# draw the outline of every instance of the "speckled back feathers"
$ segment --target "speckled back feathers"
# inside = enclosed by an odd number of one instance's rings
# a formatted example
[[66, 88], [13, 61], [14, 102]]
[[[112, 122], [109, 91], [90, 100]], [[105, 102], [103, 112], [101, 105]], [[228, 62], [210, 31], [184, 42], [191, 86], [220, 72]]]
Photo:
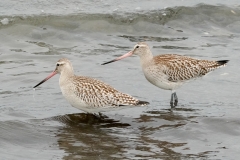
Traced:
[[106, 107], [113, 106], [117, 107], [122, 106], [128, 106], [147, 105], [148, 103], [149, 102], [140, 101], [133, 97], [127, 94], [122, 93], [118, 91], [109, 85], [102, 82], [98, 80], [92, 78], [81, 76], [72, 76], [74, 77], [70, 77], [71, 84], [72, 86], [70, 87], [74, 94], [90, 106], [98, 108], [99, 107]]
[[163, 55], [155, 56], [153, 59], [155, 65], [159, 66], [164, 73], [168, 76], [168, 80], [173, 82], [180, 81], [184, 81], [200, 77], [205, 75], [211, 71], [225, 65], [227, 62], [226, 60], [225, 63], [220, 63], [217, 61], [201, 60], [188, 57], [174, 54], [165, 54]]

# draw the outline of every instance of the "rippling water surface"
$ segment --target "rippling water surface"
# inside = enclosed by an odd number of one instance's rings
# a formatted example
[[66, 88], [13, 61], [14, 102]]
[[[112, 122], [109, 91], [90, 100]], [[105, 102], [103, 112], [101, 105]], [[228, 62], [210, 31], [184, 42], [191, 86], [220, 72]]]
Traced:
[[[87, 1], [83, 2], [74, 0], [66, 1], [27, 1], [3, 0], [0, 4], [0, 116], [0, 159], [126, 159], [235, 159], [240, 156], [240, 121], [239, 117], [240, 101], [239, 66], [240, 56], [240, 5], [238, 1], [202, 1], [197, 3], [189, 0], [177, 1], [151, 1], [135, 0], [130, 3], [126, 1]], [[139, 41], [146, 41], [151, 47], [154, 55], [165, 53], [175, 53], [202, 59], [217, 60], [230, 59], [228, 66], [215, 71], [201, 79], [188, 83], [177, 91], [179, 99], [179, 107], [174, 111], [169, 110], [170, 91], [161, 90], [146, 81], [140, 67], [139, 58], [135, 56], [115, 63], [104, 66], [99, 65], [127, 52]], [[106, 117], [102, 119], [84, 113], [70, 106], [62, 96], [58, 84], [58, 75], [42, 85], [34, 91], [32, 87], [45, 77], [54, 69], [56, 61], [63, 57], [70, 59], [73, 64], [76, 74], [94, 77], [107, 83], [119, 90], [152, 103], [148, 106], [104, 113]]]

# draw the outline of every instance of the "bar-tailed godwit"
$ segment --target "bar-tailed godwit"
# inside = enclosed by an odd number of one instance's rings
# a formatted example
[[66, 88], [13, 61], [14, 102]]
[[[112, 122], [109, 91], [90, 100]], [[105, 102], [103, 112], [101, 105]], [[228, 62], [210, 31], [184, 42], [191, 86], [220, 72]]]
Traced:
[[171, 96], [170, 105], [172, 108], [177, 106], [178, 100], [175, 90], [181, 86], [186, 82], [193, 79], [201, 77], [205, 75], [211, 71], [222, 66], [225, 66], [228, 60], [213, 61], [196, 59], [190, 57], [174, 54], [166, 54], [160, 55], [153, 57], [152, 53], [148, 45], [144, 42], [140, 42], [134, 46], [133, 50], [115, 59], [108, 62], [103, 63], [103, 65], [117, 61], [130, 56], [134, 54], [139, 56], [143, 72], [147, 80], [154, 85], [160, 88], [167, 90], [171, 90], [172, 92]]
[[93, 113], [114, 110], [131, 107], [138, 106], [143, 106], [149, 104], [149, 102], [141, 101], [127, 94], [122, 93], [118, 91], [109, 85], [104, 83], [100, 81], [89, 77], [79, 76], [74, 75], [73, 67], [70, 61], [65, 58], [61, 58], [56, 64], [56, 69], [47, 77], [35, 86], [32, 88], [35, 88], [43, 83], [58, 73], [60, 74], [59, 83], [61, 90], [63, 95], [70, 104], [74, 107], [89, 113]]

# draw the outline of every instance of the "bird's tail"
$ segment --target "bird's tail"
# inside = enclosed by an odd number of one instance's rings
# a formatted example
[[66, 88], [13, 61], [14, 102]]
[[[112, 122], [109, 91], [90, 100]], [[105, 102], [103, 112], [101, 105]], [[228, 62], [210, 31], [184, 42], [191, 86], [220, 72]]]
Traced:
[[220, 66], [224, 66], [230, 61], [228, 60], [218, 60], [220, 61], [216, 61]]
[[145, 101], [138, 101], [137, 105], [144, 106], [149, 104], [149, 102]]

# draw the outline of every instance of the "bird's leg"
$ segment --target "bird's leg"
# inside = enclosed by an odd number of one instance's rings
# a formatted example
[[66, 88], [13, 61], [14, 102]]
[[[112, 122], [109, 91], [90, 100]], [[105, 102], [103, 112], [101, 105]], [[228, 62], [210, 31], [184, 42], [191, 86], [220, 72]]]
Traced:
[[103, 119], [104, 117], [104, 115], [100, 112], [98, 112], [100, 118]]
[[94, 116], [99, 119], [104, 119], [106, 116], [100, 112], [96, 113], [93, 113]]
[[99, 118], [100, 120], [101, 116], [99, 111], [98, 113], [92, 113], [92, 114], [95, 118]]
[[171, 108], [172, 108], [176, 107], [174, 105], [174, 98], [175, 98], [174, 94], [175, 92], [171, 94], [171, 98], [170, 103]]
[[174, 100], [174, 105], [177, 106], [178, 102], [178, 98], [176, 94], [176, 92], [172, 93], [174, 94], [174, 98], [175, 102]]
[[92, 115], [96, 116], [94, 117], [98, 117], [100, 116], [96, 113], [92, 113]]

